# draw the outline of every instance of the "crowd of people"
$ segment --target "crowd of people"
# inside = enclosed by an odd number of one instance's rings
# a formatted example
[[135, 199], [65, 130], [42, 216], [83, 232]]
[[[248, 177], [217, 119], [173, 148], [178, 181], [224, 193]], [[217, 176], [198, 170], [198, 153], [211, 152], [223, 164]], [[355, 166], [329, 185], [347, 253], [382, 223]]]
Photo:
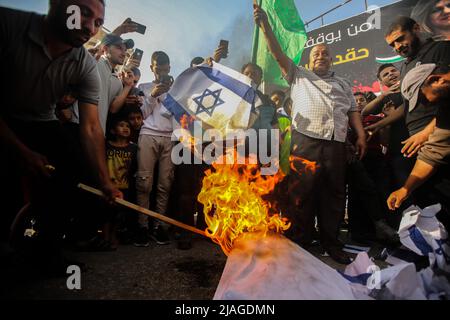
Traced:
[[[140, 64], [129, 56], [135, 44], [130, 40], [124, 40], [121, 35], [137, 31], [137, 25], [128, 19], [89, 51], [82, 46], [100, 30], [106, 13], [104, 1], [70, 0], [84, 9], [80, 29], [67, 29], [65, 19], [68, 0], [51, 1], [49, 11], [46, 16], [0, 7], [0, 31], [4, 45], [0, 50], [0, 55], [10, 78], [3, 87], [4, 100], [0, 118], [0, 144], [3, 168], [2, 177], [2, 240], [9, 238], [16, 248], [44, 261], [42, 269], [65, 273], [65, 266], [71, 264], [62, 254], [64, 245], [80, 251], [115, 251], [121, 243], [148, 248], [151, 238], [159, 245], [166, 245], [175, 237], [181, 250], [192, 246], [189, 234], [158, 221], [113, 205], [114, 198], [121, 198], [164, 215], [170, 215], [183, 222], [205, 228], [202, 218], [193, 219], [203, 211], [197, 199], [206, 165], [174, 164], [171, 158], [174, 130], [180, 126], [164, 107], [163, 102], [174, 81], [170, 74], [170, 57], [163, 51], [152, 53], [150, 69], [154, 76], [153, 82], [139, 84], [141, 76]], [[385, 89], [379, 96], [365, 92], [354, 92], [349, 82], [332, 71], [332, 53], [328, 45], [317, 45], [310, 52], [309, 70], [296, 65], [283, 52], [262, 9], [255, 5], [254, 18], [290, 87], [265, 95], [259, 88], [263, 80], [263, 70], [254, 63], [245, 64], [240, 71], [251, 79], [262, 104], [252, 110], [252, 129], [280, 129], [280, 167], [285, 174], [291, 171], [290, 155], [317, 162], [317, 171], [302, 170], [300, 162], [280, 186], [287, 189], [282, 206], [292, 225], [285, 235], [307, 250], [317, 239], [328, 254], [339, 263], [348, 264], [352, 260], [342, 251], [343, 243], [338, 235], [347, 215], [350, 239], [363, 245], [375, 241], [391, 246], [400, 245], [397, 233], [402, 211], [413, 203], [423, 207], [437, 203], [443, 204], [438, 217], [444, 225], [449, 226], [450, 181], [448, 159], [450, 152], [450, 70], [450, 42], [425, 37], [419, 24], [409, 17], [398, 17], [385, 35], [386, 44], [406, 59], [400, 68], [392, 64], [382, 64], [375, 75]], [[227, 56], [228, 48], [221, 44], [210, 58], [195, 57], [186, 67], [219, 61]], [[80, 182], [100, 188], [104, 195], [103, 202], [77, 189]]]

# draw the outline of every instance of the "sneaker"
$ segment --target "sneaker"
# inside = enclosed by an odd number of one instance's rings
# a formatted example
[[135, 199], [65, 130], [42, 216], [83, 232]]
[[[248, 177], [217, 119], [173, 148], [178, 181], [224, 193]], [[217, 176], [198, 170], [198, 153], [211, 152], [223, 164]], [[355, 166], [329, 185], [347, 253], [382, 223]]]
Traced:
[[144, 228], [140, 228], [137, 233], [136, 238], [134, 242], [134, 246], [139, 247], [147, 247], [149, 246], [148, 229]]
[[168, 234], [163, 228], [162, 226], [159, 226], [154, 229], [152, 235], [151, 233], [151, 237], [157, 244], [161, 245], [165, 245], [170, 244], [170, 242]]

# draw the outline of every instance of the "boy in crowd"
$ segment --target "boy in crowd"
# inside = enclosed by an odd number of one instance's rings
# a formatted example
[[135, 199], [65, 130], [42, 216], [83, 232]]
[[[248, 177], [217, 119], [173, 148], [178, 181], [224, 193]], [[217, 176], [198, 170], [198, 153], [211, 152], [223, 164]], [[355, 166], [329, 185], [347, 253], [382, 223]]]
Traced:
[[[352, 240], [362, 244], [368, 244], [367, 241], [374, 238], [380, 241], [394, 243], [398, 241], [395, 230], [389, 226], [386, 220], [387, 214], [387, 208], [384, 204], [384, 197], [389, 191], [386, 185], [386, 174], [385, 156], [383, 152], [381, 131], [373, 135], [368, 142], [368, 149], [366, 157], [362, 160], [356, 159], [353, 144], [355, 140], [354, 134], [350, 130], [347, 144], [349, 152], [347, 171], [348, 195], [348, 210], [349, 224]], [[357, 91], [354, 95], [358, 111], [361, 112], [366, 106], [368, 102], [365, 94]], [[368, 125], [379, 122], [383, 119], [381, 115], [368, 115], [363, 118], [363, 125]]]
[[138, 144], [138, 141], [140, 133], [143, 123], [143, 115], [142, 111], [140, 107], [135, 105], [129, 105], [125, 110], [129, 122], [131, 126], [131, 141], [136, 144]]
[[[130, 124], [124, 116], [119, 115], [111, 118], [111, 128], [110, 132], [111, 138], [106, 145], [106, 158], [107, 166], [111, 179], [114, 184], [123, 194], [125, 200], [129, 200], [131, 184], [136, 170], [137, 145], [130, 142], [131, 130]], [[107, 214], [106, 221], [103, 227], [103, 237], [109, 247], [104, 249], [109, 249], [116, 250], [118, 245], [117, 232], [119, 214], [118, 210], [110, 210]]]
[[289, 116], [284, 109], [284, 104], [286, 95], [283, 91], [279, 90], [273, 91], [270, 97], [273, 103], [275, 104], [276, 110], [277, 113], [282, 114], [286, 116]]
[[374, 100], [368, 103], [362, 112], [363, 117], [373, 114], [385, 113], [387, 117], [371, 125], [366, 126], [365, 129], [371, 137], [375, 136], [378, 132], [385, 128], [389, 128], [387, 147], [387, 164], [390, 170], [390, 174], [393, 178], [393, 184], [395, 189], [403, 184], [408, 176], [413, 164], [412, 160], [403, 156], [402, 151], [403, 146], [402, 142], [408, 140], [409, 134], [405, 122], [403, 103], [403, 99], [400, 90], [400, 72], [393, 64], [384, 64], [378, 68], [377, 76], [383, 86], [387, 86], [388, 90], [384, 92]]

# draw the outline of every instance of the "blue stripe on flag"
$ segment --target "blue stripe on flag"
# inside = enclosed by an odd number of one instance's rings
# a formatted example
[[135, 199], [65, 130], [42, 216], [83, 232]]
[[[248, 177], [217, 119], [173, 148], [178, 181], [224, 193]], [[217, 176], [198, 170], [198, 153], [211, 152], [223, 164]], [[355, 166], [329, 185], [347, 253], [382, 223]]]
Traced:
[[354, 276], [347, 275], [340, 271], [338, 271], [343, 277], [352, 283], [358, 283], [356, 284], [366, 285], [368, 280], [372, 275], [373, 274], [367, 273], [365, 273]]
[[253, 104], [255, 99], [255, 90], [251, 87], [243, 83], [216, 69], [208, 67], [204, 67], [200, 66], [201, 67], [196, 67], [200, 70], [211, 80], [220, 84], [237, 95], [250, 104]]
[[176, 120], [180, 123], [181, 120], [184, 115], [190, 116], [188, 112], [169, 94], [168, 93], [164, 101], [162, 102], [165, 108], [169, 110], [174, 116]]
[[421, 251], [422, 255], [427, 256], [428, 256], [429, 253], [433, 253], [433, 249], [432, 248], [426, 241], [418, 229], [414, 226], [408, 230], [410, 238], [416, 247]]

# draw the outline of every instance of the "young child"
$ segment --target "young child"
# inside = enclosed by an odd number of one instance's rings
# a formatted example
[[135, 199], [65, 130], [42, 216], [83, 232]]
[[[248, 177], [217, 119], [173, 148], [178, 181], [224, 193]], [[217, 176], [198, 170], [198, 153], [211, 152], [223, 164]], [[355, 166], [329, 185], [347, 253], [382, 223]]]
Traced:
[[[119, 115], [111, 119], [111, 140], [107, 141], [106, 146], [106, 157], [108, 171], [113, 183], [123, 193], [125, 201], [129, 199], [129, 192], [132, 181], [132, 177], [136, 171], [137, 145], [130, 142], [131, 131], [131, 127], [126, 117]], [[117, 234], [117, 229], [119, 214], [118, 209], [114, 209], [107, 215], [103, 230], [104, 240], [110, 242], [112, 251], [116, 249], [118, 245]]]
[[135, 145], [136, 143], [137, 146], [141, 128], [143, 124], [143, 115], [142, 111], [140, 107], [136, 105], [131, 105], [126, 108], [128, 120], [131, 126], [131, 140]]

